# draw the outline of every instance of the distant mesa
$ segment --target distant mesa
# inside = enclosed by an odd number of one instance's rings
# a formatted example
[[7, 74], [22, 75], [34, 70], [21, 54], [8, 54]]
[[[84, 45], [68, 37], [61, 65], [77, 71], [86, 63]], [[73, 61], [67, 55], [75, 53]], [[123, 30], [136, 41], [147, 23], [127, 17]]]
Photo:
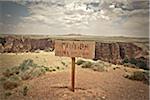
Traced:
[[64, 36], [84, 36], [81, 34], [64, 34], [66, 35], [61, 35]]

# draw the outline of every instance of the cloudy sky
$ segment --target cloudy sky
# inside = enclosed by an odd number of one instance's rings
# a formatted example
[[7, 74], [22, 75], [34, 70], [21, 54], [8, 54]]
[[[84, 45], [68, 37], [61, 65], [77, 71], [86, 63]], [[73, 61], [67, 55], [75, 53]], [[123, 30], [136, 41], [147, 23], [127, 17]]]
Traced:
[[33, 34], [52, 35], [75, 34], [95, 35], [102, 36], [119, 36], [148, 37], [149, 33], [149, 0], [20, 0], [4, 1], [0, 0], [0, 34]]

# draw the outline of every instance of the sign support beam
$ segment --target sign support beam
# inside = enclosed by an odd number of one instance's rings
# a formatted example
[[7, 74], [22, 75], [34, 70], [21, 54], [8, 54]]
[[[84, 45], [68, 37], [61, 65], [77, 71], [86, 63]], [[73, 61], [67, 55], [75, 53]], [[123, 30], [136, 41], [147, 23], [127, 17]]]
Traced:
[[75, 89], [75, 57], [70, 58], [72, 59], [72, 68], [71, 71], [72, 69], [71, 74], [71, 89], [74, 93]]

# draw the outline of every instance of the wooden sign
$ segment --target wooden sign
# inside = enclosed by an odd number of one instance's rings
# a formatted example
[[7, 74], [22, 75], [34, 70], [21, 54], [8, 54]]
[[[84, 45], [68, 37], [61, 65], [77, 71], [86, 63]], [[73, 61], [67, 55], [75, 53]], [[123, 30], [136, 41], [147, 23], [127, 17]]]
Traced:
[[64, 56], [71, 57], [72, 61], [72, 65], [71, 70], [72, 68], [71, 75], [71, 89], [74, 93], [75, 89], [75, 57], [91, 58], [94, 58], [95, 54], [95, 42], [87, 41], [72, 41], [60, 40], [56, 40], [55, 43], [55, 55], [58, 56]]
[[74, 57], [78, 57], [89, 58], [94, 58], [95, 56], [95, 42], [93, 41], [70, 41], [60, 40], [56, 40], [55, 43], [55, 55], [58, 56]]

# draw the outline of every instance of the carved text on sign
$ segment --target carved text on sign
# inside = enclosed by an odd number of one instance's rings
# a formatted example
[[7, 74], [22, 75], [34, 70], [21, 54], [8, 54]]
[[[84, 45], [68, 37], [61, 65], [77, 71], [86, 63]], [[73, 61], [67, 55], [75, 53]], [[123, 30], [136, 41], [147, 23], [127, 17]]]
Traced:
[[91, 41], [70, 41], [60, 40], [56, 40], [55, 43], [55, 55], [58, 56], [62, 56], [73, 57], [77, 57], [90, 58], [94, 58], [95, 54], [95, 42]]

